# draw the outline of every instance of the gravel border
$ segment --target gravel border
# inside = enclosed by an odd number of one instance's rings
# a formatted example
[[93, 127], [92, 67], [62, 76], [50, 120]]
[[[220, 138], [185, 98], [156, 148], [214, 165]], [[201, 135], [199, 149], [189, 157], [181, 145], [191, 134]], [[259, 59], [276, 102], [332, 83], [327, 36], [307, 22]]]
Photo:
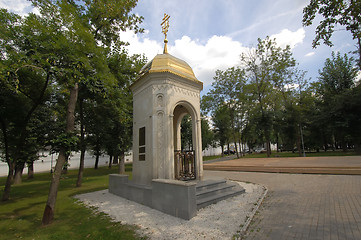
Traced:
[[147, 236], [151, 239], [224, 239], [239, 238], [247, 228], [262, 201], [267, 193], [267, 189], [260, 185], [250, 183], [236, 182], [245, 189], [245, 193], [219, 202], [199, 210], [196, 216], [189, 220], [185, 220], [168, 215], [143, 205], [128, 200], [112, 194], [105, 190], [74, 196], [88, 207], [96, 207], [98, 211], [106, 213], [115, 221], [125, 224], [135, 225], [139, 227], [138, 233], [143, 236]]

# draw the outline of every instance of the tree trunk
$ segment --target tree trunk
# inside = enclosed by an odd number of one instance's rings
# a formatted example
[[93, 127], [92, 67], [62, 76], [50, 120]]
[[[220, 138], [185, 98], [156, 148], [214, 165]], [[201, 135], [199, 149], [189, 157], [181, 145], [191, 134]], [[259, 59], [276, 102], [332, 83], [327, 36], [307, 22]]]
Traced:
[[67, 153], [66, 158], [65, 163], [64, 163], [61, 174], [66, 175], [68, 172], [68, 166], [69, 156]]
[[34, 178], [34, 162], [33, 161], [29, 164], [28, 169], [28, 179], [30, 179]]
[[22, 175], [25, 163], [20, 163], [22, 164], [17, 163], [19, 164], [15, 167], [15, 169], [14, 184], [17, 185], [17, 184], [21, 184], [22, 182]]
[[109, 157], [109, 163], [108, 168], [111, 169], [112, 165], [112, 160], [113, 156], [111, 154]]
[[55, 167], [52, 179], [48, 196], [48, 198], [44, 212], [42, 222], [43, 225], [47, 225], [51, 223], [54, 217], [55, 210], [55, 206], [60, 180], [62, 170], [63, 166], [66, 161], [66, 150], [63, 148], [61, 148], [59, 154]]
[[341, 142], [343, 152], [347, 152], [348, 151], [347, 147], [347, 143], [345, 139], [344, 140], [344, 136]]
[[299, 157], [302, 157], [303, 153], [302, 155], [301, 139], [300, 135], [299, 133], [296, 141], [296, 143], [299, 155]]
[[237, 158], [239, 158], [239, 154], [238, 150], [237, 143], [238, 142], [234, 141], [235, 146], [235, 150]]
[[97, 169], [98, 169], [99, 158], [100, 154], [101, 153], [97, 152], [96, 155], [95, 165], [94, 168]]
[[355, 144], [355, 152], [357, 155], [361, 155], [361, 144], [357, 142]]
[[[48, 199], [46, 204], [42, 220], [42, 225], [46, 225], [50, 224], [53, 220], [55, 211], [55, 206], [60, 180], [62, 168], [66, 160], [66, 149], [61, 148], [59, 154], [56, 164], [51, 183], [49, 191]], [[66, 118], [66, 133], [70, 133], [74, 132], [75, 118], [74, 114], [77, 100], [78, 96], [78, 85], [77, 82], [70, 91], [70, 96], [67, 109]]]
[[231, 119], [233, 120], [231, 120], [233, 136], [234, 140], [235, 150], [237, 157], [238, 159], [239, 157], [238, 149], [237, 147], [236, 132], [236, 128], [234, 122], [234, 116], [233, 118], [234, 114], [232, 110]]
[[358, 47], [359, 61], [358, 59], [359, 70], [361, 70], [361, 37], [358, 37], [357, 39], [358, 43]]
[[270, 140], [267, 140], [266, 144], [267, 156], [268, 157], [272, 156], [271, 155], [271, 144]]
[[78, 175], [76, 185], [76, 187], [81, 187], [84, 168], [84, 162], [86, 146], [85, 144], [84, 127], [83, 105], [83, 99], [80, 99], [79, 104], [80, 122], [80, 149], [81, 147], [80, 161]]
[[114, 164], [118, 165], [118, 155], [116, 154], [113, 159], [113, 164]]
[[0, 115], [0, 120], [2, 129], [3, 137], [3, 141], [5, 149], [5, 158], [8, 165], [9, 171], [8, 169], [8, 174], [2, 198], [2, 201], [6, 201], [9, 200], [10, 195], [11, 185], [13, 183], [14, 177], [14, 164], [10, 159], [8, 146], [7, 129], [5, 122]]
[[125, 159], [124, 152], [121, 152], [120, 154], [119, 169], [119, 174], [125, 174], [125, 164], [124, 157]]
[[84, 166], [85, 150], [85, 148], [83, 148], [82, 150], [81, 148], [80, 161], [78, 175], [77, 180], [76, 187], [81, 187], [82, 183], [82, 181]]
[[326, 140], [324, 142], [324, 152], [327, 152], [328, 148], [328, 144]]
[[243, 155], [243, 149], [242, 144], [240, 138], [240, 137], [239, 135], [238, 142], [239, 145], [240, 149], [239, 147], [240, 157], [244, 156]]
[[6, 201], [9, 200], [10, 194], [11, 184], [13, 183], [14, 177], [14, 168], [11, 166], [14, 164], [10, 164], [9, 167], [9, 169], [7, 179], [5, 184], [4, 193], [3, 191], [2, 201]]
[[221, 145], [221, 157], [224, 157], [224, 147], [225, 146]]

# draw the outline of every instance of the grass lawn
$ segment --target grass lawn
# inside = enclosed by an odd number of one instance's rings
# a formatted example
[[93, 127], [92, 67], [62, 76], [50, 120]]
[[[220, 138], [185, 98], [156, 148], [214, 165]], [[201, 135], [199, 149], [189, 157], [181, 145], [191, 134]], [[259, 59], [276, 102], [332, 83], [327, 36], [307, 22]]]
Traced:
[[[73, 198], [74, 195], [108, 188], [108, 174], [117, 173], [118, 169], [116, 166], [109, 170], [106, 166], [98, 169], [85, 169], [84, 174], [82, 187], [76, 189], [77, 170], [69, 170], [67, 175], [62, 176], [57, 198], [54, 222], [48, 226], [41, 226], [41, 221], [50, 185], [51, 173], [42, 173], [36, 174], [34, 179], [28, 180], [24, 178], [22, 184], [13, 186], [11, 190], [11, 200], [4, 202], [0, 202], [0, 239], [4, 240], [7, 239], [65, 239], [69, 240], [74, 239], [141, 239], [134, 231], [136, 227], [121, 224], [113, 222], [107, 215], [100, 213], [95, 213], [95, 211], [84, 206]], [[6, 179], [3, 176], [0, 180], [0, 186], [3, 188]], [[126, 165], [127, 174], [131, 174], [131, 165]]]
[[203, 156], [203, 161], [207, 161], [219, 158], [222, 156], [218, 155], [215, 155], [217, 156]]
[[[352, 156], [357, 154], [352, 150], [347, 151], [349, 152], [337, 151], [331, 151], [323, 152], [325, 151], [315, 152], [306, 152], [306, 157], [313, 157], [332, 156]], [[285, 152], [272, 152], [271, 158], [272, 157], [299, 157], [299, 153]], [[242, 157], [243, 158], [267, 158], [267, 154], [265, 153], [251, 153], [253, 154], [248, 154]], [[219, 158], [222, 156], [220, 155], [216, 156], [209, 156], [203, 157], [203, 161], [206, 161]]]

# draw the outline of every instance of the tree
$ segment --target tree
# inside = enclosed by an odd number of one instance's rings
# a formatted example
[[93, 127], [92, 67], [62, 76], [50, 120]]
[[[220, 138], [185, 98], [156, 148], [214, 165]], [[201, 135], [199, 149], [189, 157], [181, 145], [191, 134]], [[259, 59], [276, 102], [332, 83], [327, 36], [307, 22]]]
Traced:
[[[98, 79], [94, 82], [100, 83], [106, 88], [110, 88], [114, 82], [114, 78], [110, 73], [104, 57], [108, 53], [104, 50], [110, 49], [111, 46], [118, 46], [121, 42], [117, 35], [117, 31], [129, 28], [133, 28], [137, 29], [137, 24], [141, 22], [141, 18], [133, 14], [129, 14], [130, 10], [136, 5], [136, 1], [93, 1], [89, 0], [81, 1], [60, 1], [34, 0], [33, 3], [40, 9], [41, 17], [58, 30], [51, 40], [53, 44], [53, 52], [57, 53], [58, 59], [59, 71], [63, 74], [58, 76], [57, 81], [61, 84], [68, 86], [69, 92], [69, 99], [67, 106], [65, 134], [70, 138], [75, 134], [75, 122], [74, 118], [75, 108], [78, 96], [79, 86], [79, 82], [86, 82], [90, 79]], [[49, 194], [44, 213], [42, 222], [45, 226], [53, 221], [57, 192], [59, 185], [61, 169], [65, 162], [66, 154], [66, 147], [61, 147], [49, 191]]]
[[228, 105], [224, 104], [222, 105], [216, 105], [219, 107], [213, 111], [212, 116], [213, 125], [214, 125], [215, 136], [218, 141], [220, 146], [221, 146], [222, 152], [222, 157], [224, 153], [224, 145], [228, 145], [230, 141], [231, 127], [231, 122]]
[[204, 150], [210, 146], [215, 144], [214, 139], [214, 134], [212, 130], [211, 130], [207, 119], [201, 118], [201, 123], [202, 141], [202, 150]]
[[341, 98], [339, 102], [341, 102], [345, 103], [343, 107], [344, 107], [344, 111], [348, 118], [348, 123], [350, 131], [351, 140], [352, 140], [354, 145], [356, 154], [361, 154], [361, 113], [359, 110], [361, 106], [361, 86], [359, 83], [357, 86], [353, 88], [349, 91], [341, 96]]
[[5, 9], [0, 9], [0, 25], [3, 30], [0, 34], [0, 46], [1, 56], [0, 64], [2, 93], [0, 97], [2, 103], [0, 120], [2, 127], [2, 134], [4, 145], [6, 162], [8, 163], [9, 171], [2, 200], [8, 200], [15, 169], [18, 177], [22, 175], [22, 170], [26, 162], [30, 163], [37, 158], [39, 139], [36, 139], [37, 126], [32, 125], [36, 120], [39, 108], [49, 96], [49, 89], [48, 87], [54, 78], [54, 63], [52, 54], [47, 53], [47, 48], [50, 44], [48, 41], [52, 31], [43, 26], [41, 19], [34, 14], [30, 14], [24, 18], [12, 13], [8, 13]]
[[312, 25], [317, 13], [321, 15], [324, 19], [320, 21], [320, 22], [316, 29], [316, 36], [312, 44], [313, 47], [317, 47], [320, 43], [321, 39], [327, 46], [333, 46], [333, 45], [330, 39], [334, 32], [337, 25], [346, 27], [346, 30], [351, 32], [353, 39], [357, 39], [357, 51], [359, 56], [358, 63], [359, 69], [361, 69], [361, 1], [357, 0], [311, 0], [309, 4], [303, 10], [303, 25], [308, 26]]
[[230, 124], [232, 137], [235, 145], [235, 149], [238, 157], [239, 157], [239, 153], [237, 147], [237, 138], [239, 138], [239, 126], [238, 122], [240, 121], [239, 116], [243, 114], [244, 106], [245, 105], [243, 95], [244, 97], [245, 77], [245, 71], [238, 67], [231, 67], [224, 71], [217, 70], [214, 79], [215, 80], [212, 84], [212, 88], [207, 95], [203, 100], [203, 108], [208, 110], [213, 111], [218, 107], [224, 104], [226, 104], [229, 110], [227, 113], [230, 115]]
[[[353, 66], [353, 61], [346, 54], [342, 57], [340, 53], [335, 54], [333, 51], [332, 57], [326, 59], [323, 69], [319, 71], [320, 76], [319, 77], [320, 86], [318, 90], [321, 98], [320, 104], [321, 114], [324, 123], [330, 127], [333, 131], [332, 134], [336, 140], [340, 142], [344, 151], [347, 151], [347, 139], [354, 134], [354, 127], [351, 128], [350, 120], [354, 118], [353, 114], [345, 110], [350, 108], [348, 107], [350, 104], [347, 95], [352, 95], [353, 89], [355, 86], [355, 82], [357, 71]], [[356, 104], [358, 101], [355, 101]]]
[[280, 82], [284, 81], [285, 77], [289, 77], [289, 69], [295, 66], [295, 61], [292, 57], [292, 54], [289, 46], [283, 49], [277, 46], [276, 42], [268, 37], [264, 40], [258, 39], [258, 47], [247, 54], [241, 54], [241, 63], [245, 68], [246, 73], [250, 86], [250, 100], [253, 102], [254, 108], [250, 113], [254, 114], [251, 118], [257, 123], [260, 129], [261, 136], [266, 144], [268, 158], [271, 154], [270, 146], [274, 115], [274, 110], [276, 106], [276, 102], [275, 93], [277, 93], [277, 89], [275, 89]]
[[132, 99], [132, 93], [129, 87], [136, 79], [138, 73], [147, 61], [144, 56], [137, 55], [129, 56], [126, 51], [119, 49], [114, 49], [108, 57], [108, 65], [112, 74], [114, 75], [117, 81], [117, 87], [112, 89], [113, 90], [109, 97], [110, 103], [112, 104], [110, 116], [113, 124], [109, 126], [107, 134], [106, 143], [109, 153], [113, 153], [115, 161], [113, 162], [118, 162], [118, 157], [120, 157], [119, 166], [119, 174], [125, 174], [125, 167], [124, 162], [125, 152], [129, 151], [132, 145], [133, 106]]
[[304, 92], [307, 87], [306, 72], [291, 67], [287, 69], [283, 77], [279, 80], [275, 82], [275, 87], [279, 95], [275, 95], [279, 100], [274, 100], [277, 104], [275, 108], [274, 134], [277, 140], [278, 145], [280, 140], [282, 142], [283, 150], [289, 150], [294, 151], [296, 145], [300, 156], [302, 156], [303, 148], [302, 144], [303, 140], [303, 131], [302, 131], [304, 119], [303, 112], [303, 105], [304, 107], [303, 98]]

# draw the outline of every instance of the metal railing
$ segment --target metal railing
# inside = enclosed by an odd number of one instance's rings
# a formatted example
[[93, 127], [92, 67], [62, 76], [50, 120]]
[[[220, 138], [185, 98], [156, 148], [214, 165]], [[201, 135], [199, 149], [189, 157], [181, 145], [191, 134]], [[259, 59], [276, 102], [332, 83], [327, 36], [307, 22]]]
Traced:
[[178, 180], [186, 181], [188, 180], [192, 180], [196, 179], [195, 166], [195, 160], [194, 151], [185, 151], [175, 150], [174, 154], [175, 178]]

